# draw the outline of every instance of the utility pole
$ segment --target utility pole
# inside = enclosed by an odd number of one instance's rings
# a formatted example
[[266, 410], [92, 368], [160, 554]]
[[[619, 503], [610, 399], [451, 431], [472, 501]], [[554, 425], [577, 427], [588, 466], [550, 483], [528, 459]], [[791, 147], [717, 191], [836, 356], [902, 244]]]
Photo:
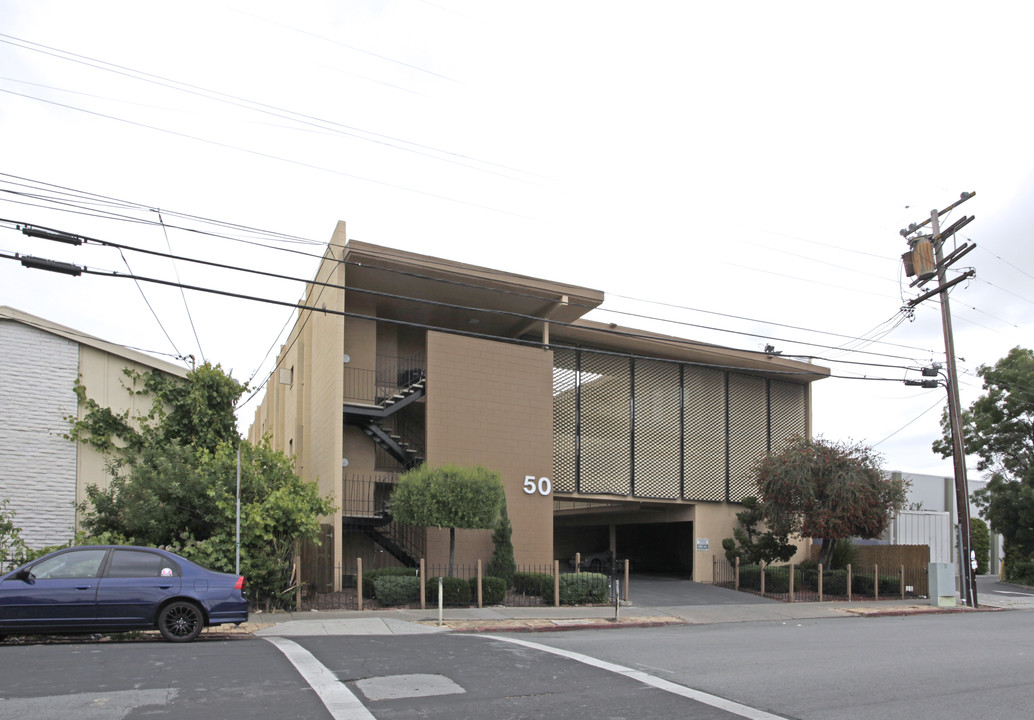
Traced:
[[[938, 286], [907, 303], [909, 310], [934, 295], [940, 295], [942, 321], [946, 358], [945, 381], [948, 398], [948, 410], [952, 439], [952, 448], [959, 533], [960, 567], [960, 591], [966, 605], [976, 608], [978, 604], [976, 584], [971, 559], [970, 511], [961, 408], [948, 291], [951, 287], [976, 274], [974, 270], [969, 270], [949, 282], [946, 278], [946, 269], [974, 248], [975, 244], [965, 243], [945, 257], [943, 250], [944, 240], [972, 221], [974, 216], [963, 217], [941, 232], [939, 218], [976, 194], [963, 192], [959, 201], [942, 210], [932, 210], [928, 220], [900, 232], [910, 244], [910, 251], [903, 256], [907, 274], [918, 276], [911, 286], [921, 286], [936, 275]], [[931, 227], [932, 235], [918, 235], [908, 238], [929, 223]]]

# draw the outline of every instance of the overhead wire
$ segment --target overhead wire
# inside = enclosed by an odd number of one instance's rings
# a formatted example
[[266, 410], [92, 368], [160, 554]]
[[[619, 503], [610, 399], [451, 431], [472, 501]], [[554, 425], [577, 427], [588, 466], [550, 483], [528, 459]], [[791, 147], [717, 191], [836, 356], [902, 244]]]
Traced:
[[[657, 302], [656, 305], [707, 313], [771, 325], [788, 327], [814, 333], [849, 338], [854, 341], [860, 342], [864, 344], [872, 344], [878, 341], [873, 341], [865, 337], [849, 336], [828, 331], [813, 330], [796, 326], [780, 324], [769, 321], [748, 318], [694, 308], [689, 308], [677, 305]], [[721, 332], [726, 332], [735, 333], [739, 331], [733, 331], [726, 328], [717, 328], [709, 326], [673, 320], [669, 318], [662, 318], [612, 309], [604, 307], [597, 310], [601, 312], [619, 314], [678, 324]], [[859, 350], [846, 346], [847, 344], [839, 346], [831, 346], [815, 343], [811, 343], [812, 346], [838, 350], [842, 349], [846, 351], [857, 352], [863, 352], [867, 354], [880, 355], [880, 353], [875, 353]], [[261, 243], [253, 242], [236, 238], [232, 238], [220, 234], [201, 231], [195, 229], [183, 228], [193, 232], [202, 232], [207, 235], [224, 238], [239, 242], [248, 242], [260, 246], [265, 246]], [[890, 345], [919, 351], [925, 353], [937, 352], [928, 349], [924, 349], [893, 343], [884, 343]], [[773, 339], [780, 342], [790, 342], [798, 344], [809, 344], [805, 341], [782, 338], [771, 338], [768, 336], [761, 336], [767, 339]], [[196, 216], [184, 216], [202, 222], [220, 222]], [[614, 296], [641, 302], [653, 302], [647, 300], [614, 294]], [[835, 362], [837, 358], [830, 358], [822, 357], [822, 361]], [[897, 359], [907, 359], [900, 356], [884, 354], [883, 355]], [[314, 258], [321, 257], [313, 253], [300, 253]], [[449, 282], [438, 278], [427, 278], [441, 282]], [[904, 318], [900, 318], [897, 324], [900, 325]], [[133, 222], [140, 222], [138, 218], [133, 218]], [[309, 240], [306, 242], [311, 242], [315, 244], [322, 244]], [[394, 272], [394, 269], [385, 269]], [[117, 201], [120, 203], [126, 202], [124, 201]], [[0, 172], [0, 176], [5, 175]], [[881, 340], [877, 342], [885, 342]]]
[[[808, 332], [851, 338], [851, 342], [837, 346], [832, 346], [790, 338], [774, 338], [770, 335], [754, 334], [765, 339], [773, 339], [779, 342], [787, 342], [850, 352], [861, 352], [872, 355], [882, 355], [896, 359], [912, 359], [897, 355], [892, 355], [881, 353], [876, 353], [867, 350], [863, 351], [850, 346], [857, 343], [870, 344], [884, 341], [866, 337], [868, 333], [860, 337], [853, 337], [827, 331], [813, 330], [796, 326], [788, 326]], [[599, 312], [625, 315], [633, 317], [642, 318], [700, 328], [719, 332], [736, 334], [741, 332], [722, 327], [716, 327], [675, 320], [668, 318], [660, 318], [639, 313], [633, 313], [604, 307], [596, 308]], [[255, 242], [227, 236], [223, 234], [204, 231], [199, 231], [195, 228], [183, 228], [191, 232], [201, 232], [206, 235], [225, 238], [237, 242], [250, 242], [258, 246], [271, 247], [259, 242]], [[188, 215], [176, 213], [200, 222], [211, 222], [238, 228], [244, 227], [249, 231], [266, 233], [268, 231], [259, 231], [254, 228], [224, 223], [194, 215]], [[824, 362], [852, 362], [850, 361], [843, 361], [835, 357], [826, 357], [815, 355], [808, 356], [796, 355], [796, 357], [806, 357], [820, 360]], [[305, 239], [281, 233], [274, 235], [278, 237], [293, 240], [298, 240], [314, 244], [320, 244], [315, 241]], [[140, 205], [112, 199], [114, 203], [122, 207], [145, 207]], [[684, 306], [672, 306], [695, 311], [708, 312], [695, 308], [684, 308]], [[714, 314], [750, 320], [741, 316], [732, 316], [721, 313]], [[778, 323], [773, 323], [769, 321], [755, 320], [762, 323], [777, 325], [783, 325]], [[618, 296], [642, 302], [651, 302], [636, 298], [630, 298], [626, 296]], [[143, 222], [138, 218], [126, 218], [134, 222]], [[313, 253], [304, 253], [300, 253], [312, 257], [319, 257]], [[900, 325], [904, 318], [898, 318], [896, 325]], [[893, 343], [886, 344], [902, 347], [910, 347]], [[428, 278], [439, 282], [443, 281], [439, 278]], [[926, 352], [933, 352], [917, 348], [909, 348]], [[300, 277], [291, 279], [304, 282]], [[393, 272], [396, 270], [389, 268], [382, 269]], [[660, 305], [668, 305], [664, 303], [656, 303]], [[886, 331], [893, 330], [893, 326]], [[886, 337], [885, 333], [879, 337]], [[280, 251], [284, 248], [275, 248]], [[0, 172], [0, 176], [5, 175]]]
[[[469, 164], [470, 162], [531, 176], [535, 174], [512, 167], [417, 143], [283, 108], [153, 74], [0, 33], [0, 42], [133, 79], [191, 95], [334, 133], [412, 153], [521, 182], [527, 181], [506, 174]], [[403, 147], [395, 143], [401, 143], [412, 147]], [[58, 88], [61, 92], [74, 92], [65, 90]]]
[[90, 115], [166, 134], [177, 137], [285, 163], [292, 165], [378, 185], [415, 194], [513, 217], [528, 218], [520, 213], [457, 198], [369, 177], [292, 159], [261, 151], [173, 130], [90, 110], [59, 102], [20, 93], [8, 89], [0, 88], [0, 92]]
[[[202, 362], [206, 362], [205, 356], [200, 339], [199, 339], [187, 298], [184, 289], [180, 286], [180, 293], [191, 329], [193, 333], [200, 354], [202, 358]], [[171, 258], [172, 254], [171, 243], [160, 211], [156, 211]], [[178, 267], [174, 258], [172, 264], [177, 281], [180, 282], [180, 277]]]
[[[212, 267], [302, 283], [311, 282], [322, 287], [327, 286], [374, 296], [417, 303], [425, 306], [440, 307], [494, 315], [503, 315], [523, 320], [542, 321], [548, 318], [513, 311], [482, 308], [401, 295], [363, 288], [351, 287], [317, 281], [310, 281], [303, 278], [277, 273], [252, 269], [240, 266], [175, 255], [159, 251], [136, 247], [95, 238], [84, 238], [85, 242], [131, 250], [151, 255], [190, 262]], [[638, 339], [658, 339], [653, 336], [624, 330], [620, 331], [615, 330], [610, 333]], [[876, 367], [892, 367], [904, 370], [902, 366], [843, 360], [836, 360], [836, 362]], [[699, 347], [706, 347], [713, 352], [715, 347], [709, 343], [696, 342], [684, 339], [677, 339], [678, 344]], [[350, 261], [340, 260], [343, 264], [360, 266], [366, 269], [384, 270], [388, 269], [365, 263], [361, 264]], [[591, 326], [575, 326], [574, 324], [551, 321], [553, 325], [572, 327], [594, 330]], [[773, 352], [742, 350], [741, 352], [770, 356]], [[741, 333], [737, 331], [726, 331], [769, 339], [773, 339], [768, 336], [751, 333]], [[812, 343], [803, 344], [821, 347], [830, 347]], [[492, 289], [481, 286], [475, 286], [481, 289]], [[546, 299], [536, 296], [531, 296], [537, 299]], [[818, 356], [807, 356], [814, 359]], [[700, 328], [705, 326], [693, 325]], [[689, 323], [680, 324], [694, 325]]]
[[[297, 308], [301, 311], [309, 311], [426, 330], [432, 330], [450, 334], [535, 347], [547, 346], [554, 348], [589, 351], [600, 354], [648, 360], [671, 361], [671, 358], [602, 349], [567, 345], [552, 341], [548, 343], [520, 338], [513, 338], [391, 318], [380, 317], [287, 301], [160, 279], [146, 276], [123, 274], [112, 271], [101, 271], [82, 266], [81, 273], [113, 278], [130, 279], [173, 287], [181, 287], [190, 290], [239, 299]], [[760, 372], [757, 368], [741, 365], [679, 360], [681, 364], [736, 371]], [[765, 368], [762, 372], [768, 375], [792, 377], [806, 375], [816, 375], [815, 371], [778, 370]], [[900, 382], [900, 378], [854, 377], [833, 375], [829, 377], [839, 377], [845, 379], [864, 379], [877, 381]], [[20, 260], [20, 255], [0, 252], [0, 259]], [[610, 332], [623, 337], [638, 337], [655, 340], [653, 336]], [[552, 325], [570, 325], [551, 321]], [[669, 343], [680, 347], [685, 343]], [[748, 355], [752, 351], [740, 351]]]

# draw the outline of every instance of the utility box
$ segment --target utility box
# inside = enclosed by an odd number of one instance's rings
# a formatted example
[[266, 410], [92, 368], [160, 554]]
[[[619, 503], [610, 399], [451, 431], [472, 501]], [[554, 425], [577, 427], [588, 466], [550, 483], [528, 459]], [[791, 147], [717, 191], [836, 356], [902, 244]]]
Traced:
[[956, 603], [956, 595], [954, 566], [949, 563], [929, 563], [928, 569], [929, 575], [929, 596], [931, 605], [938, 607], [954, 607]]

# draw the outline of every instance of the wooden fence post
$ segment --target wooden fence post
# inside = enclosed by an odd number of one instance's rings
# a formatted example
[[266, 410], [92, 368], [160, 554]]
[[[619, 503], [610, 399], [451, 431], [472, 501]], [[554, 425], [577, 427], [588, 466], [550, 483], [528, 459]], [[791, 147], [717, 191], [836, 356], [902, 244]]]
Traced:
[[294, 545], [294, 560], [296, 572], [295, 576], [296, 582], [296, 610], [300, 611], [302, 607], [303, 590], [302, 579], [302, 569], [301, 540], [296, 538]]
[[765, 561], [760, 561], [760, 593], [762, 597], [765, 595], [766, 565]]
[[818, 589], [819, 601], [822, 602], [823, 600], [823, 567], [822, 563], [817, 565], [818, 577]]
[[794, 588], [795, 570], [795, 566], [792, 562], [789, 567], [790, 576], [789, 579], [789, 602], [792, 603], [794, 602]]
[[483, 597], [482, 574], [482, 560], [478, 557], [476, 566], [477, 586], [477, 608], [483, 608]]
[[905, 571], [903, 563], [899, 570], [899, 586], [901, 598], [903, 601], [905, 598]]
[[848, 601], [852, 601], [852, 568], [851, 564], [847, 564], [846, 568], [847, 572], [847, 595]]
[[559, 560], [554, 560], [554, 607], [559, 607], [560, 603], [559, 592]]
[[426, 609], [426, 576], [425, 559], [420, 557], [419, 564], [419, 571], [420, 585], [419, 592], [420, 606], [421, 610]]
[[739, 592], [740, 586], [740, 574], [739, 576], [740, 560], [738, 555], [735, 560], [735, 572], [734, 589]]
[[874, 565], [874, 599], [877, 600], [879, 599], [879, 578], [878, 565]]
[[357, 597], [357, 609], [361, 611], [363, 608], [363, 576], [362, 557], [357, 557], [357, 573], [356, 577]]

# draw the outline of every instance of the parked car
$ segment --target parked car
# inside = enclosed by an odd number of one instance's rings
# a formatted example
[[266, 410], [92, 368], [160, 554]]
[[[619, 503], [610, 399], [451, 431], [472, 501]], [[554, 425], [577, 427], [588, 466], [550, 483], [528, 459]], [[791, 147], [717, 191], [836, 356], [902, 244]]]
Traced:
[[[585, 571], [598, 572], [609, 572], [613, 564], [613, 557], [610, 551], [602, 551], [600, 552], [582, 554], [580, 557], [580, 565], [578, 569]], [[573, 568], [575, 567], [575, 558], [572, 557], [569, 561], [569, 565]]]
[[228, 623], [239, 624], [249, 619], [244, 576], [211, 571], [173, 553], [153, 548], [122, 546], [79, 546], [56, 551], [0, 576], [0, 634], [87, 633], [156, 629], [170, 642], [187, 642], [196, 638], [204, 627]]

